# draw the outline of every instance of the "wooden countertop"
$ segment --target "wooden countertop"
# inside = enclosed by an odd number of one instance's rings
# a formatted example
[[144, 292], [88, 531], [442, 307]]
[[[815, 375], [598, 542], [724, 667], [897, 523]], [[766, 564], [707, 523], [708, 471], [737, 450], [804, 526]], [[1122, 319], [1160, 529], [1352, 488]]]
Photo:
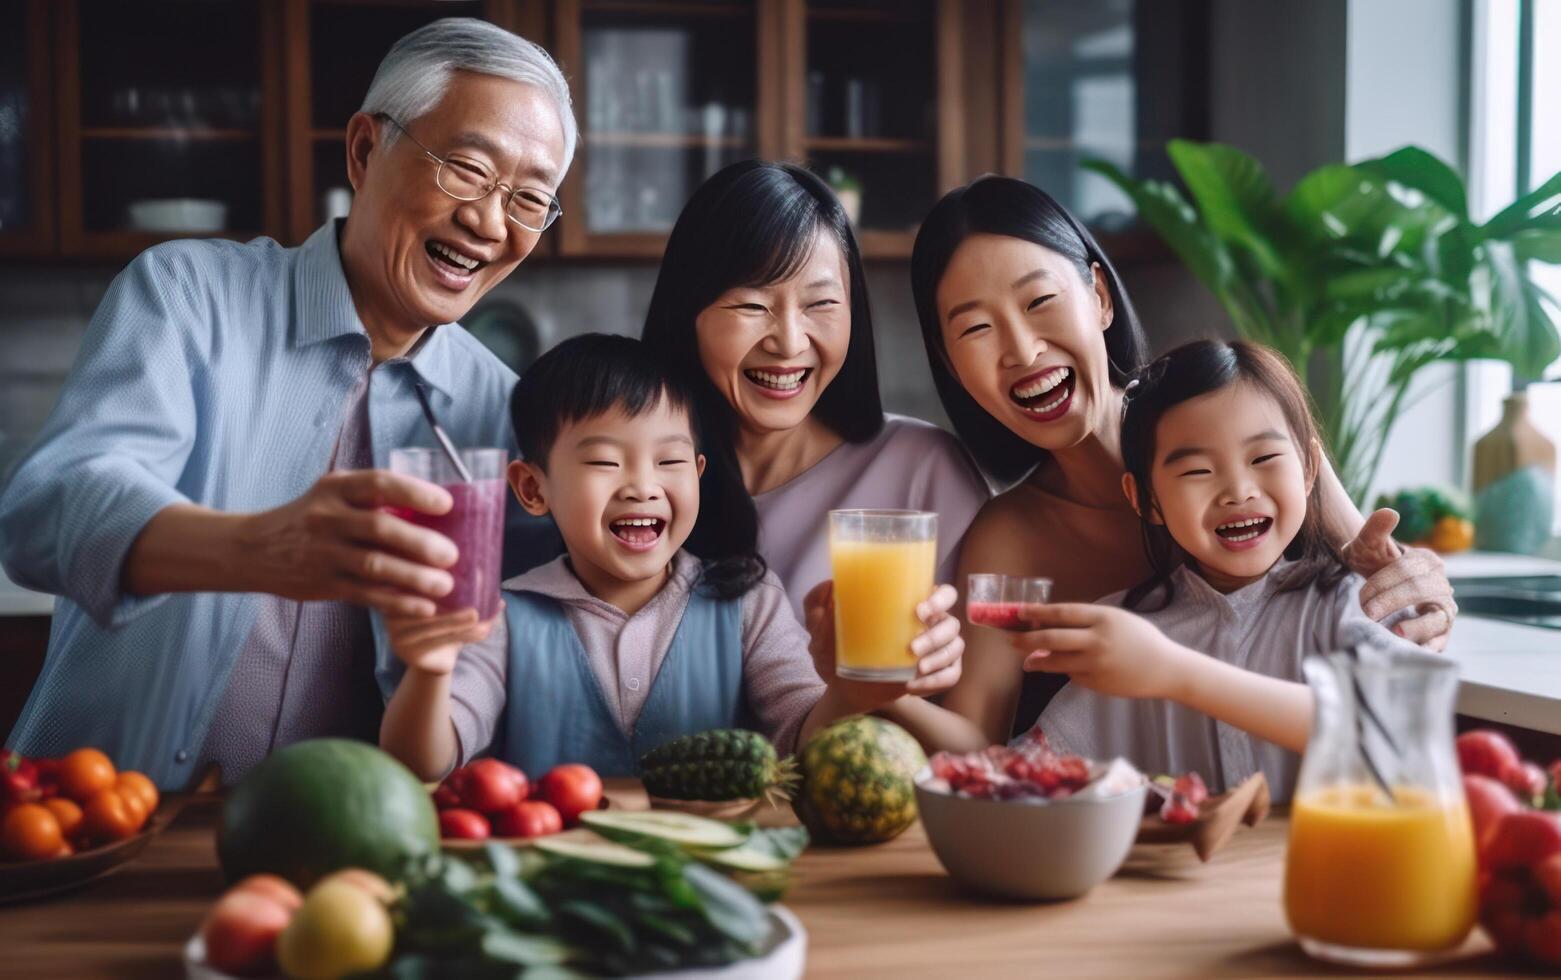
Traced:
[[[887, 845], [852, 849], [812, 847], [797, 861], [795, 885], [785, 901], [809, 930], [809, 978], [1072, 976], [1251, 976], [1343, 973], [1306, 958], [1288, 935], [1280, 903], [1286, 821], [1275, 816], [1256, 828], [1242, 830], [1205, 866], [1186, 845], [1137, 847], [1120, 873], [1083, 899], [1057, 904], [1017, 904], [968, 894], [944, 874], [918, 825]], [[190, 803], [166, 832], [120, 872], [65, 895], [0, 909], [0, 972], [9, 977], [179, 977], [181, 949], [223, 887], [212, 837], [219, 806], [210, 800]], [[1504, 975], [1504, 968], [1477, 932], [1458, 959], [1433, 972], [1449, 975]], [[642, 807], [644, 794], [636, 788], [614, 785], [614, 803]]]

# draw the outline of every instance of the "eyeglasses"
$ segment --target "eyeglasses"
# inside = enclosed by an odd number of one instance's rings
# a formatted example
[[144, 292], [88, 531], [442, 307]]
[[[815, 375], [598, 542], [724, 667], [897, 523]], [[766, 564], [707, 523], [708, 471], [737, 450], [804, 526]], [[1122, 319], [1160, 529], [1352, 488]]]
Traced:
[[504, 190], [503, 209], [506, 218], [525, 229], [537, 233], [543, 232], [561, 215], [562, 209], [555, 196], [538, 188], [510, 186], [501, 182], [483, 165], [473, 160], [459, 157], [440, 157], [419, 141], [399, 122], [385, 113], [377, 113], [378, 117], [390, 123], [421, 149], [426, 156], [438, 164], [435, 176], [437, 185], [447, 195], [462, 202], [482, 200], [497, 189]]

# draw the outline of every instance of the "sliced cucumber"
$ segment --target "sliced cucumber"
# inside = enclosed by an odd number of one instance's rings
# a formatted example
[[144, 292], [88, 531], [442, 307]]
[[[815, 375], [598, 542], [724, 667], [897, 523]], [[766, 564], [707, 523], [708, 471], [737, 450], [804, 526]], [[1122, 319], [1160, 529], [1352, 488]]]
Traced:
[[695, 853], [699, 858], [718, 867], [732, 870], [756, 872], [786, 871], [791, 863], [771, 853], [747, 846], [738, 847], [711, 851], [700, 850]]
[[600, 810], [581, 813], [581, 822], [604, 836], [631, 835], [654, 838], [689, 847], [712, 850], [736, 847], [746, 841], [746, 835], [721, 822], [687, 814], [663, 811], [634, 812]]
[[540, 837], [532, 841], [533, 846], [538, 850], [549, 854], [607, 865], [630, 868], [643, 868], [655, 865], [655, 858], [649, 854], [613, 842], [575, 839], [557, 839], [550, 837]]

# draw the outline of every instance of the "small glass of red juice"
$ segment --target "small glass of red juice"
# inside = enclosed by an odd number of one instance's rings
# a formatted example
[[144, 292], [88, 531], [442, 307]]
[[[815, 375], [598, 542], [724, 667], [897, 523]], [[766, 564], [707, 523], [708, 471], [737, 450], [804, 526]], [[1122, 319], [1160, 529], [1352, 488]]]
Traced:
[[508, 486], [505, 477], [508, 451], [501, 448], [479, 448], [459, 450], [461, 460], [473, 479], [464, 481], [441, 449], [393, 449], [390, 454], [390, 470], [440, 485], [454, 498], [452, 508], [444, 515], [429, 515], [398, 508], [393, 512], [410, 522], [443, 534], [456, 545], [460, 554], [455, 565], [448, 570], [454, 579], [453, 590], [435, 603], [440, 614], [475, 608], [481, 621], [499, 612], [501, 563]]
[[966, 596], [966, 618], [970, 623], [1006, 631], [1023, 632], [1038, 628], [1035, 611], [1049, 600], [1053, 583], [1051, 579], [1043, 577], [1010, 576], [1005, 574], [982, 573], [968, 575], [968, 590]]

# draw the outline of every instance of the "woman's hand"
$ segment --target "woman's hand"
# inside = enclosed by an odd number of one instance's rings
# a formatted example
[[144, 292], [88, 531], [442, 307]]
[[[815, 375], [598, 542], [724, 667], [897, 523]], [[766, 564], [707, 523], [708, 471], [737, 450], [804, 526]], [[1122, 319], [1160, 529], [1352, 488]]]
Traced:
[[812, 588], [803, 601], [805, 624], [811, 637], [810, 650], [818, 673], [830, 687], [840, 691], [857, 711], [871, 711], [906, 695], [923, 697], [951, 689], [961, 676], [964, 641], [960, 634], [960, 623], [950, 612], [959, 597], [952, 585], [938, 585], [929, 597], [917, 606], [915, 612], [925, 629], [912, 640], [910, 650], [917, 657], [916, 676], [903, 684], [846, 680], [836, 676], [833, 581], [827, 580]]
[[475, 609], [467, 609], [458, 612], [426, 618], [416, 617], [386, 617], [386, 624], [393, 653], [409, 669], [432, 675], [448, 675], [453, 671], [461, 645], [485, 640], [493, 625], [494, 619], [479, 623]]
[[1030, 619], [1043, 628], [1013, 635], [1013, 646], [1029, 653], [1024, 662], [1025, 670], [1068, 674], [1073, 681], [1099, 693], [1130, 698], [1175, 698], [1181, 681], [1183, 659], [1189, 651], [1171, 641], [1150, 622], [1126, 610], [1115, 607], [1080, 603], [1041, 604]]
[[1401, 609], [1413, 608], [1414, 615], [1399, 622], [1392, 629], [1401, 636], [1434, 651], [1445, 649], [1457, 608], [1442, 559], [1429, 549], [1401, 546], [1390, 535], [1400, 519], [1396, 511], [1385, 508], [1372, 512], [1355, 537], [1341, 551], [1351, 570], [1367, 578], [1360, 595], [1361, 607], [1368, 617], [1379, 622]]

